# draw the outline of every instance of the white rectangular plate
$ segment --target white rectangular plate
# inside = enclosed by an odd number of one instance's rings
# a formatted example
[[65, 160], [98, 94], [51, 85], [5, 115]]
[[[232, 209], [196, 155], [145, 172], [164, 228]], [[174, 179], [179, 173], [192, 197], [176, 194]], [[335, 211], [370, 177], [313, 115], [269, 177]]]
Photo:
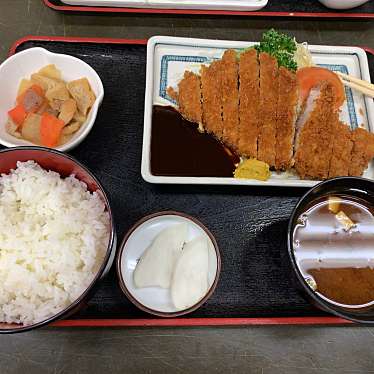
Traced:
[[65, 3], [71, 5], [96, 6], [118, 7], [141, 8], [170, 9], [184, 9], [207, 10], [217, 10], [240, 11], [256, 11], [266, 6], [269, 0], [61, 0]]
[[[269, 180], [264, 182], [255, 180], [217, 177], [182, 177], [156, 176], [151, 174], [150, 155], [152, 116], [152, 106], [156, 104], [161, 105], [176, 105], [167, 94], [166, 90], [169, 86], [176, 87], [186, 69], [199, 72], [201, 64], [209, 64], [212, 60], [220, 58], [225, 50], [230, 48], [241, 49], [254, 45], [254, 42], [225, 41], [185, 38], [178, 38], [162, 36], [156, 36], [148, 40], [147, 51], [147, 67], [142, 162], [141, 169], [142, 177], [149, 183], [199, 184], [236, 185], [247, 185], [309, 187], [313, 186], [320, 181], [301, 180], [296, 176], [289, 173], [279, 173], [273, 172]], [[353, 47], [309, 45], [309, 49], [312, 54], [315, 63], [335, 71], [339, 71], [367, 81], [371, 81], [367, 57], [364, 49]], [[346, 94], [347, 100], [341, 112], [341, 119], [353, 129], [359, 126], [365, 128], [369, 131], [374, 132], [374, 105], [373, 100], [346, 87]], [[372, 161], [363, 176], [369, 179], [374, 179], [374, 164]]]

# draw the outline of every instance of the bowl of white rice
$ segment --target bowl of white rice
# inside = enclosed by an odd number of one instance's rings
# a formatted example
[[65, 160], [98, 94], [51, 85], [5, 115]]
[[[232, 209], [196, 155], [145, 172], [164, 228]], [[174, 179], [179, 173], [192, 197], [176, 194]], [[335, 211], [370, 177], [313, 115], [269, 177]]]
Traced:
[[40, 147], [20, 147], [0, 151], [0, 333], [21, 332], [45, 325], [58, 319], [65, 318], [80, 309], [92, 295], [99, 280], [109, 271], [115, 255], [116, 245], [116, 237], [111, 209], [106, 193], [98, 180], [87, 168], [70, 156], [57, 151]]

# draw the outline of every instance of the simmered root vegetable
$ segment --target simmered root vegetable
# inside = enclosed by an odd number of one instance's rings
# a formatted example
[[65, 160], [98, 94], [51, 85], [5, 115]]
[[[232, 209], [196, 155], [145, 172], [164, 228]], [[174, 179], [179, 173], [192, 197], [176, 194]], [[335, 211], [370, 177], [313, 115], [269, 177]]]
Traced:
[[21, 136], [22, 138], [31, 142], [35, 144], [41, 144], [41, 136], [40, 132], [41, 120], [42, 116], [38, 114], [30, 113], [26, 118], [26, 119], [23, 124], [21, 130]]
[[90, 110], [96, 99], [96, 97], [87, 79], [83, 78], [68, 82], [62, 81], [61, 72], [53, 65], [48, 65], [31, 75], [30, 79], [22, 79], [19, 86], [16, 101], [15, 107], [8, 111], [8, 120], [6, 124], [6, 131], [14, 137], [24, 139], [34, 144], [41, 145], [48, 147], [54, 147], [65, 144], [81, 127], [86, 121]]

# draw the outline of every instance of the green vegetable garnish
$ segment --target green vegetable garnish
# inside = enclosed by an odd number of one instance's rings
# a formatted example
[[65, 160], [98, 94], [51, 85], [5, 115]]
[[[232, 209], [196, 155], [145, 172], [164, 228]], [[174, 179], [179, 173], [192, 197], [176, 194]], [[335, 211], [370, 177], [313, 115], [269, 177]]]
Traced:
[[285, 34], [279, 33], [273, 29], [271, 29], [263, 34], [261, 42], [257, 45], [255, 47], [258, 53], [265, 52], [277, 59], [279, 66], [283, 66], [292, 71], [296, 71], [297, 67], [297, 64], [294, 58], [294, 54], [297, 48], [295, 40], [289, 36]]

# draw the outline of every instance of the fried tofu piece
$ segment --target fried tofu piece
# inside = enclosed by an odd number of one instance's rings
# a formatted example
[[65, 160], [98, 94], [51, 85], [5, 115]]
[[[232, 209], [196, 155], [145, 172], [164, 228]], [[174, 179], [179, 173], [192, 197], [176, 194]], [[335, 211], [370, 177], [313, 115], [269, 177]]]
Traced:
[[79, 110], [82, 114], [86, 116], [89, 110], [94, 103], [96, 99], [95, 95], [91, 89], [91, 87], [87, 78], [81, 78], [67, 83], [67, 88], [72, 96], [76, 102]]
[[238, 149], [239, 131], [239, 101], [238, 78], [238, 64], [235, 51], [231, 49], [224, 52], [222, 59], [222, 69], [223, 73], [222, 78], [222, 96], [223, 130], [223, 135], [222, 139], [224, 143], [234, 150]]
[[279, 86], [278, 99], [276, 113], [277, 113], [276, 128], [275, 166], [276, 170], [285, 170], [290, 168], [293, 164], [293, 145], [295, 134], [295, 125], [297, 117], [298, 91], [296, 78], [296, 74], [283, 67], [280, 67], [278, 80]]
[[62, 102], [69, 99], [70, 97], [69, 92], [65, 84], [61, 82], [47, 90], [45, 95], [49, 102], [60, 101]]
[[313, 108], [301, 129], [299, 133], [296, 145], [295, 162], [295, 168], [301, 179], [309, 178], [322, 180], [327, 178], [329, 174], [330, 161], [332, 156], [333, 141], [334, 133], [334, 123], [339, 115], [334, 108], [334, 92], [331, 84], [323, 84], [320, 88], [319, 94], [316, 98]]
[[259, 98], [260, 94], [259, 77], [259, 65], [257, 57], [257, 52], [254, 48], [246, 51], [240, 55], [239, 68], [239, 132], [238, 153], [243, 156], [250, 158], [257, 158], [258, 123], [259, 121]]
[[200, 124], [202, 123], [202, 115], [201, 92], [201, 83], [200, 76], [194, 73], [189, 71], [185, 71], [183, 79], [179, 82], [178, 87], [178, 92], [174, 92], [169, 89], [168, 91], [169, 95], [175, 99], [178, 104], [179, 110], [183, 117], [192, 122]]
[[66, 126], [62, 129], [62, 135], [70, 135], [78, 131], [80, 128], [82, 124], [80, 122], [76, 121], [72, 121], [71, 123]]
[[62, 81], [52, 78], [43, 75], [38, 73], [35, 73], [31, 75], [31, 80], [32, 82], [37, 84], [42, 87], [44, 91], [47, 91], [53, 89], [58, 85], [63, 83]]
[[61, 72], [54, 64], [50, 64], [45, 66], [37, 72], [41, 75], [43, 76], [58, 80], [60, 80], [62, 79]]
[[75, 121], [83, 123], [86, 121], [87, 117], [82, 114], [78, 111], [77, 110], [74, 114], [72, 119]]
[[349, 127], [345, 124], [337, 120], [334, 126], [334, 132], [332, 148], [332, 156], [330, 162], [329, 173], [328, 177], [332, 178], [340, 176], [349, 176], [349, 169], [351, 161], [351, 155], [353, 144], [351, 132]]
[[202, 112], [203, 125], [206, 131], [215, 135], [215, 138], [222, 139], [223, 133], [222, 103], [222, 60], [218, 60], [213, 62], [208, 66], [202, 65], [201, 72], [202, 102], [203, 114]]
[[367, 167], [369, 162], [373, 159], [374, 155], [374, 134], [367, 131], [361, 128], [356, 128], [352, 133], [353, 148], [351, 155], [351, 161], [349, 169], [349, 176], [361, 176]]
[[260, 88], [259, 123], [258, 150], [257, 159], [266, 162], [271, 167], [275, 166], [276, 129], [276, 116], [278, 96], [278, 64], [276, 59], [266, 53], [260, 53], [259, 57], [260, 65]]
[[74, 99], [69, 99], [65, 101], [64, 101], [61, 106], [60, 111], [58, 118], [63, 121], [65, 125], [69, 123], [72, 119], [77, 109], [77, 105]]

